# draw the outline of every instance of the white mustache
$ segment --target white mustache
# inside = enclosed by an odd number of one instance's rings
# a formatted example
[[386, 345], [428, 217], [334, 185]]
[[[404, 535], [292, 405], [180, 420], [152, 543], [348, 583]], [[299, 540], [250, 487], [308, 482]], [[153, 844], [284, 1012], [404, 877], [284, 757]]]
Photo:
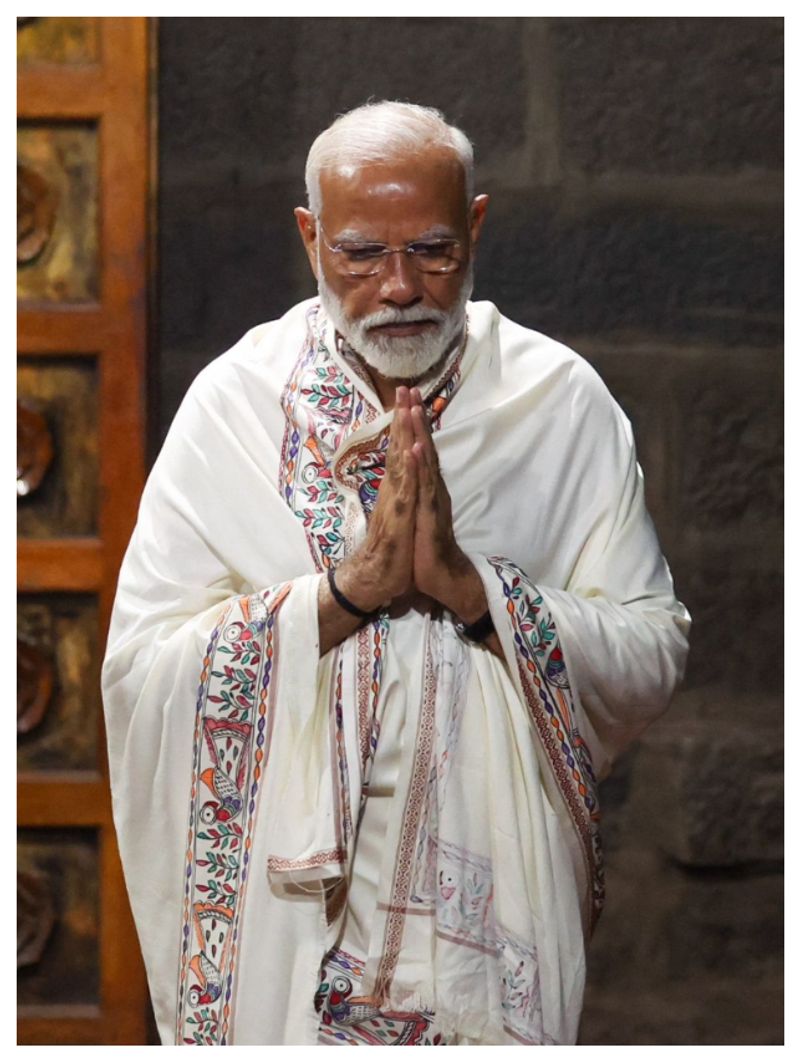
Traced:
[[363, 318], [359, 322], [360, 328], [365, 329], [386, 325], [414, 323], [420, 321], [433, 321], [441, 325], [447, 318], [447, 314], [439, 310], [422, 307], [411, 307], [407, 310], [386, 308]]

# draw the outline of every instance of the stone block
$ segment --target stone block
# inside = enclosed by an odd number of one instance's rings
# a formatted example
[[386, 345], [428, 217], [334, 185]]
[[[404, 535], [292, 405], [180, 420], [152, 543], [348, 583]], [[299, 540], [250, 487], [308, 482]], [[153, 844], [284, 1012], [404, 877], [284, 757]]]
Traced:
[[669, 559], [676, 587], [693, 620], [688, 661], [684, 684], [687, 689], [701, 690], [715, 684], [727, 687], [730, 694], [759, 691], [774, 698], [781, 692], [783, 678], [783, 640], [782, 636], [783, 580], [779, 570], [769, 570], [769, 565], [778, 563], [778, 545], [773, 541], [765, 555], [755, 555], [762, 544], [755, 536], [750, 550], [736, 546], [727, 550], [682, 549], [671, 551]]
[[162, 164], [169, 171], [175, 166], [194, 170], [199, 180], [217, 174], [254, 166], [288, 166], [307, 138], [309, 129], [296, 127], [287, 108], [295, 83], [293, 61], [301, 40], [303, 19], [251, 17], [159, 18], [159, 142]]
[[528, 75], [522, 44], [521, 19], [393, 17], [369, 18], [181, 18], [160, 18], [159, 32], [160, 126], [171, 134], [164, 148], [176, 159], [225, 171], [236, 166], [286, 176], [296, 171], [301, 178], [305, 157], [312, 141], [338, 114], [371, 99], [394, 98], [440, 107], [451, 122], [463, 126], [481, 156], [506, 157], [523, 143], [526, 133]]
[[159, 434], [162, 438], [189, 383], [206, 363], [236, 342], [251, 326], [278, 317], [299, 300], [315, 294], [316, 288], [291, 212], [296, 203], [292, 186], [212, 189], [188, 185], [162, 186], [161, 209], [167, 220], [159, 231], [161, 326]]
[[680, 864], [691, 867], [731, 867], [783, 859], [783, 743], [779, 702], [762, 695], [737, 702], [729, 692], [698, 690], [680, 697], [670, 712], [644, 735], [632, 787], [637, 808], [639, 832], [650, 834], [661, 850]]
[[585, 336], [594, 338], [653, 339], [777, 346], [781, 341], [781, 235], [779, 219], [750, 219], [734, 225], [677, 212], [616, 205], [584, 214], [563, 212], [556, 196], [499, 193], [494, 198], [482, 236], [477, 268], [476, 297], [494, 300], [503, 312], [522, 323], [568, 341]]
[[677, 893], [677, 901], [667, 920], [663, 944], [668, 954], [667, 971], [670, 980], [703, 973], [752, 979], [781, 973], [783, 958], [783, 874], [778, 872], [750, 872], [713, 871], [680, 874], [683, 878]]
[[589, 976], [592, 984], [615, 983], [623, 986], [636, 981], [646, 968], [652, 983], [670, 984], [684, 977], [714, 974], [752, 978], [780, 973], [783, 957], [783, 874], [771, 864], [708, 870], [688, 870], [669, 863], [646, 845], [653, 839], [643, 834], [627, 837], [627, 845], [607, 853], [607, 903], [591, 943], [589, 954]]
[[781, 18], [608, 17], [552, 19], [551, 31], [559, 73], [564, 166], [590, 174], [631, 171], [655, 175], [726, 174], [776, 170], [781, 168], [783, 24]]
[[524, 141], [528, 100], [526, 59], [522, 46], [523, 19], [499, 18], [382, 17], [378, 18], [305, 19], [294, 62], [290, 103], [292, 120], [307, 122], [320, 133], [336, 115], [370, 99], [401, 99], [442, 109], [449, 121], [463, 128], [476, 147], [477, 158], [504, 157]]
[[714, 1046], [779, 1045], [783, 1043], [783, 984], [780, 976], [754, 982], [746, 979], [682, 978], [672, 985], [652, 987], [647, 971], [643, 969], [639, 984], [622, 992], [611, 986], [590, 988], [587, 992], [578, 1045], [687, 1045]]
[[684, 533], [733, 531], [753, 547], [772, 556], [775, 568], [781, 546], [782, 458], [782, 359], [779, 352], [739, 350], [692, 361], [685, 359], [676, 380], [675, 429], [681, 445], [676, 455], [680, 465], [677, 506]]

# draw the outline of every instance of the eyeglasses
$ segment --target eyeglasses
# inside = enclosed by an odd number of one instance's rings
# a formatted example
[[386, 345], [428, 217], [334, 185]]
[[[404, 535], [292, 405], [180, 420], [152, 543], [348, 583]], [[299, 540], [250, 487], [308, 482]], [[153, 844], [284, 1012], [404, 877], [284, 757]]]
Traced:
[[389, 256], [396, 253], [403, 253], [421, 273], [445, 274], [456, 272], [463, 263], [460, 241], [450, 239], [416, 240], [399, 247], [391, 247], [383, 243], [343, 241], [332, 244], [326, 238], [321, 222], [318, 222], [322, 240], [327, 248], [334, 256], [333, 262], [337, 272], [343, 275], [363, 277], [376, 275], [383, 269]]

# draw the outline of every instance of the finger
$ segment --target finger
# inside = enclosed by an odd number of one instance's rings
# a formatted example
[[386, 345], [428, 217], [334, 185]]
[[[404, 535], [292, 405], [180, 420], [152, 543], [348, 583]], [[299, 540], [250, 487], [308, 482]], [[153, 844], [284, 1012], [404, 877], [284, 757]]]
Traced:
[[439, 472], [438, 456], [428, 421], [423, 409], [417, 406], [411, 410], [415, 441], [420, 443], [423, 450], [425, 461], [432, 477], [438, 476]]
[[419, 498], [432, 508], [435, 504], [437, 492], [437, 482], [423, 444], [416, 440], [412, 450], [417, 470]]
[[413, 429], [409, 417], [409, 395], [408, 388], [401, 386], [396, 389], [396, 402], [389, 432], [389, 448], [387, 454], [387, 461], [398, 461], [398, 454], [411, 445], [413, 440]]
[[400, 451], [409, 450], [414, 440], [414, 430], [411, 413], [407, 406], [403, 406], [395, 409], [393, 426], [395, 441]]
[[426, 441], [430, 436], [430, 430], [425, 411], [423, 406], [416, 405], [411, 408], [411, 416], [415, 440], [420, 441], [425, 446]]
[[403, 464], [403, 478], [402, 493], [403, 497], [412, 507], [416, 502], [417, 494], [419, 486], [419, 476], [417, 464], [413, 452], [410, 448], [409, 450], [404, 451], [402, 458]]

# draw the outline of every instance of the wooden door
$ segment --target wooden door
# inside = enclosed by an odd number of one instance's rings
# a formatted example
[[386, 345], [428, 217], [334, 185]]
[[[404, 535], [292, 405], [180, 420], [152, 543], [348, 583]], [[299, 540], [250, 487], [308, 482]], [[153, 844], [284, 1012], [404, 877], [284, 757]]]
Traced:
[[150, 153], [148, 39], [147, 18], [18, 18], [18, 1036], [21, 1044], [144, 1043], [147, 1007], [143, 969], [118, 858], [112, 822], [99, 686], [99, 672], [118, 568], [133, 524], [144, 475], [144, 407], [146, 342], [147, 196]]

